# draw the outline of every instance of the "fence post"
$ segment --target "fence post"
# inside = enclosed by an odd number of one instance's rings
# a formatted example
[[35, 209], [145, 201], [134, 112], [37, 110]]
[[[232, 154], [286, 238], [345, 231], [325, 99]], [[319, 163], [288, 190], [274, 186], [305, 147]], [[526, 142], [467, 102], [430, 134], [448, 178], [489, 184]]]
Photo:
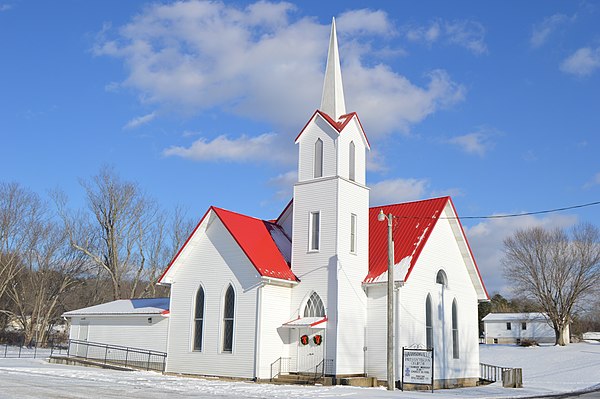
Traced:
[[107, 346], [106, 344], [105, 349], [105, 353], [104, 364], [108, 363], [107, 362], [108, 344]]
[[5, 346], [4, 356], [5, 358], [7, 357], [7, 353], [8, 343], [6, 343]]
[[128, 352], [129, 348], [127, 346], [126, 351], [125, 366], [126, 367], [127, 367], [128, 361]]
[[147, 368], [147, 372], [150, 368], [151, 353], [152, 352], [148, 351], [148, 355]]

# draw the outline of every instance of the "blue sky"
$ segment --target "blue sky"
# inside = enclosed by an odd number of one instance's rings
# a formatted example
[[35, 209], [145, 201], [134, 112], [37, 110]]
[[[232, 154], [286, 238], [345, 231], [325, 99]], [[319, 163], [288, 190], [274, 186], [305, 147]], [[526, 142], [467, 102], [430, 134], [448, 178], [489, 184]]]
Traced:
[[[193, 218], [199, 218], [211, 204], [262, 218], [275, 218], [289, 200], [295, 176], [296, 156], [293, 139], [319, 105], [331, 17], [336, 16], [347, 109], [358, 113], [371, 143], [368, 178], [373, 205], [451, 194], [460, 215], [469, 216], [533, 211], [600, 201], [600, 4], [586, 1], [404, 2], [212, 2], [34, 1], [0, 0], [0, 181], [15, 181], [43, 195], [57, 186], [68, 192], [73, 207], [81, 206], [83, 193], [78, 180], [96, 174], [102, 165], [112, 165], [123, 178], [136, 181], [166, 209], [182, 204]], [[599, 206], [555, 214], [500, 220], [464, 220], [464, 225], [489, 291], [509, 294], [499, 263], [502, 239], [518, 228], [534, 225], [567, 227], [584, 220], [600, 226]]]

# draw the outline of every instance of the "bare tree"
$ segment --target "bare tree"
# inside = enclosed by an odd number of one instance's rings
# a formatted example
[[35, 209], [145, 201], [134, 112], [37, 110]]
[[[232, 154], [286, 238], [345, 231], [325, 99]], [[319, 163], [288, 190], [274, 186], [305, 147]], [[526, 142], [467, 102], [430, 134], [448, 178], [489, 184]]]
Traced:
[[159, 212], [154, 202], [149, 199], [135, 183], [121, 180], [112, 169], [105, 167], [90, 180], [81, 183], [86, 192], [87, 202], [87, 213], [69, 214], [66, 209], [66, 199], [62, 196], [55, 193], [54, 197], [66, 227], [72, 246], [82, 253], [108, 276], [111, 282], [113, 299], [119, 299], [125, 296], [134, 297], [138, 291], [140, 281], [146, 279], [146, 250], [144, 246]]
[[85, 269], [85, 258], [70, 246], [66, 232], [60, 228], [54, 221], [47, 221], [36, 226], [35, 243], [23, 257], [23, 263], [24, 267], [20, 270], [8, 291], [8, 295], [11, 301], [11, 312], [20, 322], [23, 327], [24, 339], [27, 343], [34, 339], [39, 342], [46, 342], [51, 328], [60, 318], [62, 311], [61, 304], [65, 297], [76, 284], [80, 283], [80, 278]]
[[504, 254], [503, 263], [506, 277], [510, 279], [515, 291], [536, 301], [548, 316], [556, 334], [556, 344], [561, 345], [568, 343], [568, 327], [580, 307], [584, 305], [585, 301], [600, 285], [600, 230], [589, 224], [581, 224], [573, 228], [570, 235], [560, 229], [550, 230], [538, 227], [518, 231], [511, 237], [504, 241]]
[[23, 188], [17, 183], [0, 183], [0, 299], [13, 283], [15, 277], [23, 266], [22, 257], [31, 249], [35, 239], [36, 226], [46, 211], [42, 202], [37, 195]]

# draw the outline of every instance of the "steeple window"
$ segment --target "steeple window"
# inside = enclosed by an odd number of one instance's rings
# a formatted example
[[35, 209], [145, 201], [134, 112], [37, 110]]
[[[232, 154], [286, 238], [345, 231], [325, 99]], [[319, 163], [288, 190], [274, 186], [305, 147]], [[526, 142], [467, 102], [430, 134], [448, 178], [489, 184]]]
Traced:
[[353, 141], [351, 141], [349, 147], [349, 178], [352, 182], [356, 180], [356, 175], [355, 154], [355, 145]]
[[315, 143], [314, 154], [314, 176], [315, 178], [322, 177], [323, 175], [323, 142], [321, 139], [317, 139]]

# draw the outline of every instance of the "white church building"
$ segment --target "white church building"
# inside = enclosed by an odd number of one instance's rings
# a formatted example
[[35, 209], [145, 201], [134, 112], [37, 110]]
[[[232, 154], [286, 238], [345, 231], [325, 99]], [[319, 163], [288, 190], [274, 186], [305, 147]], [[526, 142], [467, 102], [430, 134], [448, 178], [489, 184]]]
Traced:
[[369, 188], [366, 183], [366, 157], [370, 145], [357, 114], [346, 112], [335, 26], [333, 22], [321, 104], [295, 139], [298, 150], [298, 181], [294, 184], [293, 199], [275, 220], [263, 220], [211, 206], [160, 278], [159, 283], [170, 286], [166, 372], [184, 374], [266, 380], [272, 377], [274, 368], [295, 372], [313, 371], [321, 366], [329, 376], [369, 376], [386, 381], [388, 225], [377, 218], [380, 211], [393, 215], [395, 324], [394, 331], [396, 381], [401, 379], [402, 347], [434, 348], [434, 373], [437, 386], [474, 386], [479, 377], [479, 360], [477, 306], [479, 301], [488, 301], [488, 296], [451, 198], [445, 197], [369, 208]]

